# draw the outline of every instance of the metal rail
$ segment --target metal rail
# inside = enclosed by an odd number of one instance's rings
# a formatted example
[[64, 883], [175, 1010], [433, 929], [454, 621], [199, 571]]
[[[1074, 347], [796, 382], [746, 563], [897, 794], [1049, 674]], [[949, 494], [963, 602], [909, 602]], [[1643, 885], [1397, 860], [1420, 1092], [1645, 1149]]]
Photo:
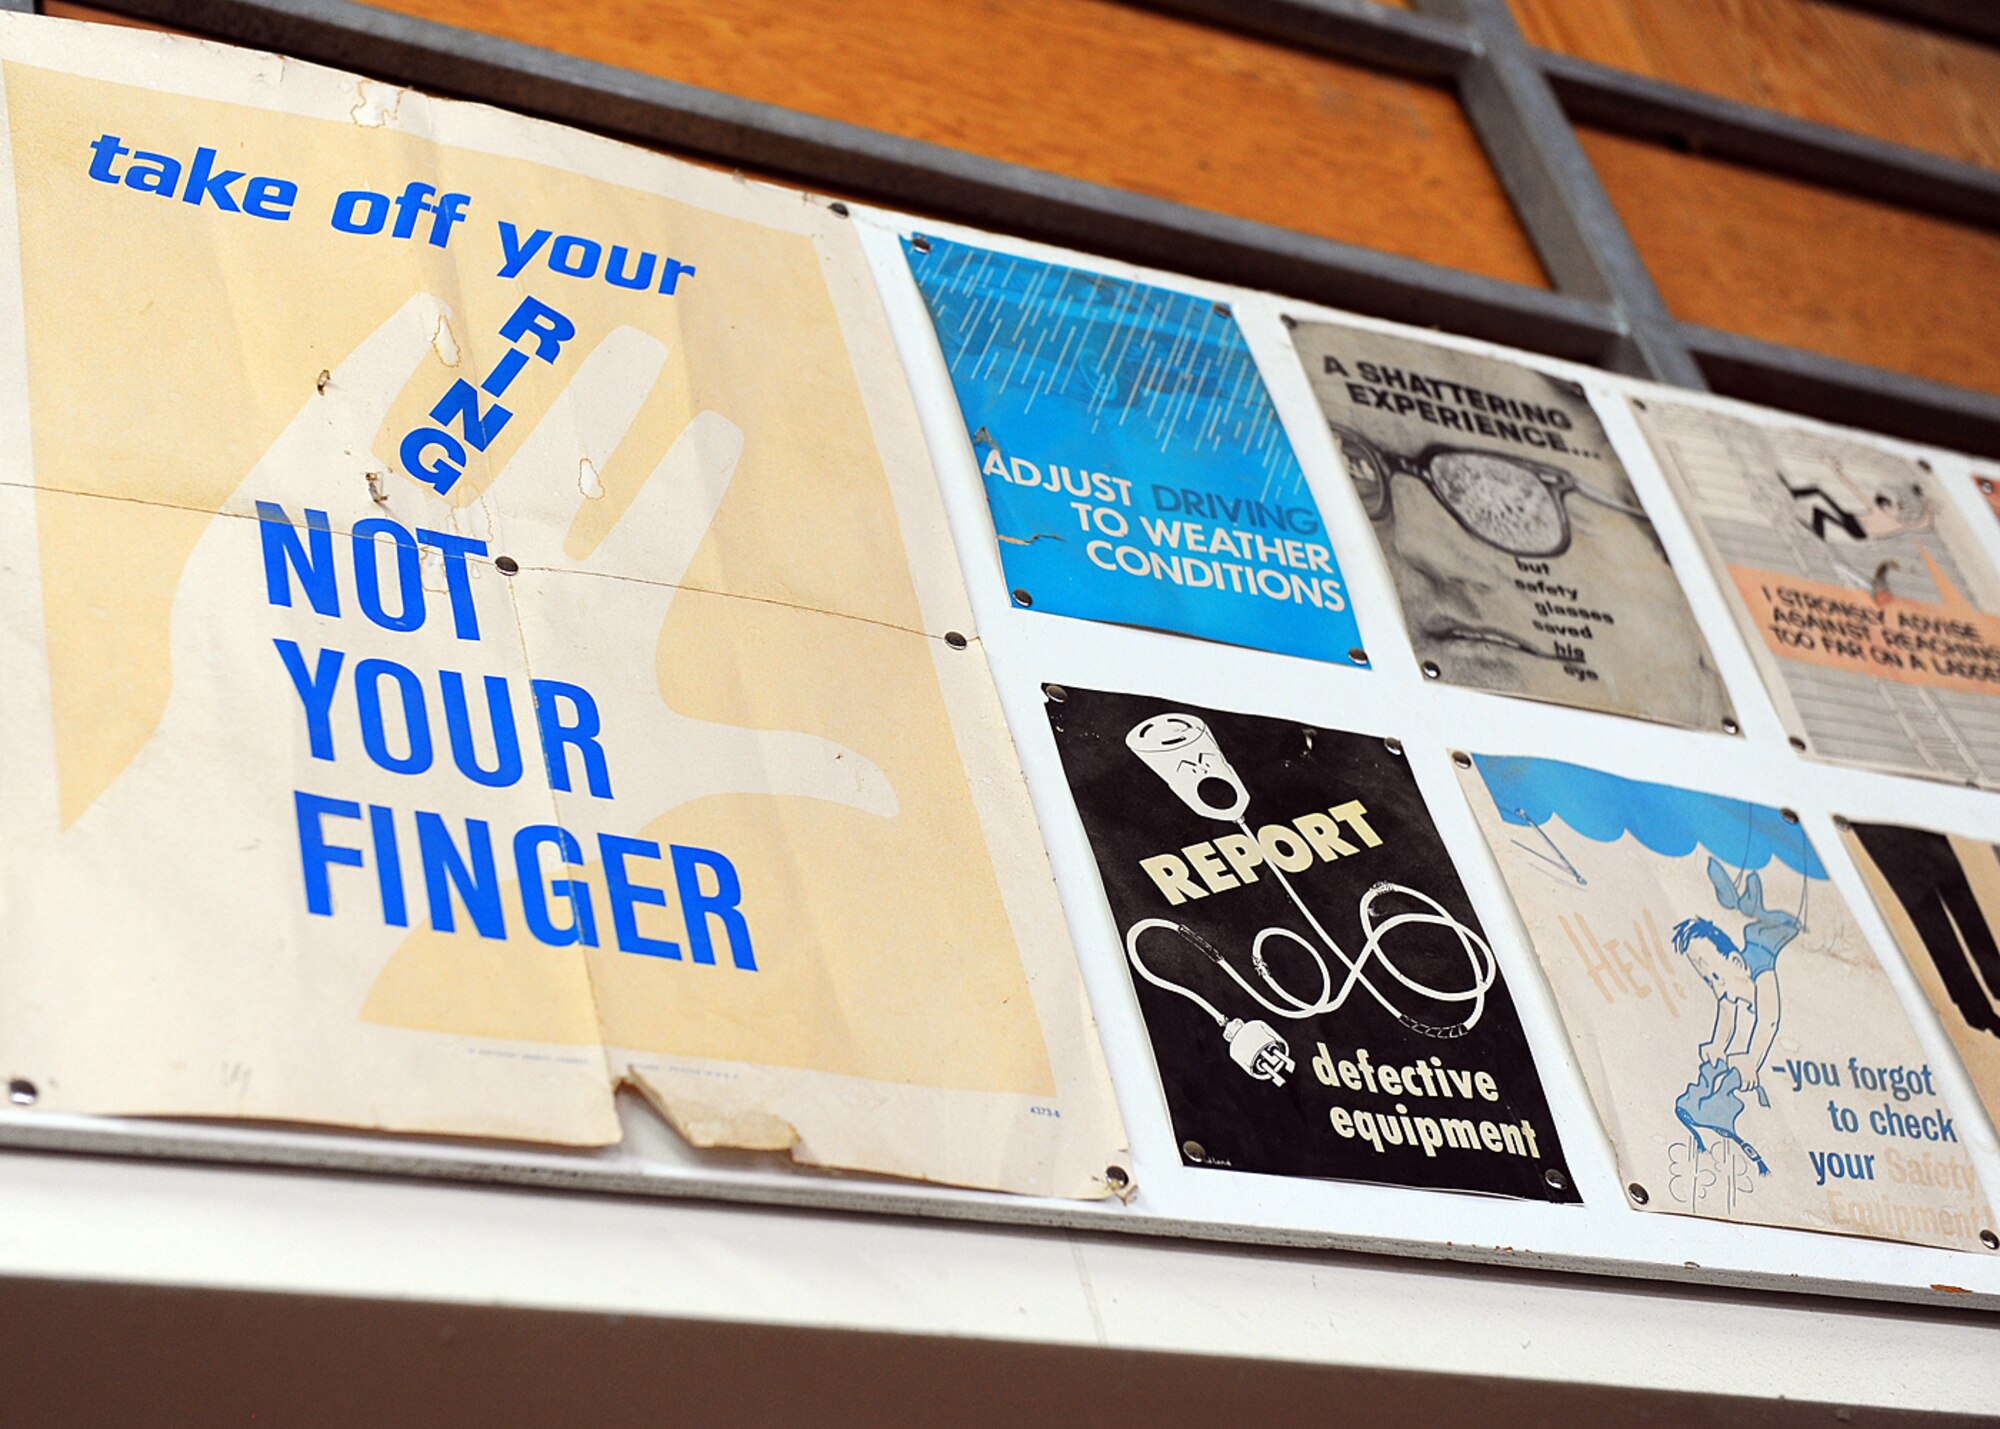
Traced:
[[[1673, 316], [1576, 136], [1576, 123], [1589, 123], [1981, 227], [2000, 227], [2000, 174], [1529, 46], [1504, 0], [1418, 0], [1415, 12], [1357, 0], [1123, 0], [1129, 3], [1347, 61], [1453, 85], [1556, 290], [1502, 281], [843, 123], [342, 0], [94, 0], [114, 11], [456, 97], [472, 99], [834, 191], [1201, 277], [1255, 286], [1364, 313], [1460, 333], [2000, 458], [2000, 397], [1690, 324]], [[1983, 0], [1845, 0], [1975, 35], [2000, 38], [2000, 7]]]

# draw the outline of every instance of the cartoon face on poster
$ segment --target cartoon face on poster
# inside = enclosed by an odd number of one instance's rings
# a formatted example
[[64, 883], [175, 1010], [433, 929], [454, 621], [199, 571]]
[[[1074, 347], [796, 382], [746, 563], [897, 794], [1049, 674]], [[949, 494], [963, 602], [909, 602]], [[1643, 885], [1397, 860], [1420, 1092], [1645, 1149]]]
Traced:
[[1577, 1198], [1529, 1048], [1498, 965], [1400, 753], [1382, 739], [1136, 695], [1050, 687], [1048, 713], [1119, 933], [1185, 1163], [1289, 1176], [1328, 1177], [1566, 1202]]
[[1893, 934], [1953, 1042], [1991, 1119], [2000, 1121], [2000, 937], [2000, 849], [1983, 840], [1890, 824], [1854, 823], [1844, 827], [1843, 836]]
[[1394, 578], [1416, 655], [1445, 682], [1695, 728], [1716, 729], [1731, 714], [1728, 699], [1663, 548], [1581, 386], [1504, 360], [1334, 323], [1292, 323], [1293, 339]]
[[904, 244], [906, 257], [932, 317], [985, 485], [1006, 578], [1016, 604], [1041, 611], [1169, 631], [1296, 656], [1348, 663], [1360, 640], [1339, 565], [1306, 480], [1233, 315], [1225, 305], [1168, 289], [918, 235]]
[[1917, 460], [1862, 439], [1651, 400], [1633, 403], [1636, 417], [1691, 517], [1783, 721], [1805, 751], [1820, 758], [1959, 782], [2000, 785], [2000, 582], [1940, 480]]
[[1648, 1210], [1975, 1249], [1991, 1220], [1955, 1119], [1887, 978], [1834, 888], [1802, 827], [1777, 808], [1622, 778], [1558, 761], [1475, 755], [1460, 777], [1539, 955], [1633, 1202]]

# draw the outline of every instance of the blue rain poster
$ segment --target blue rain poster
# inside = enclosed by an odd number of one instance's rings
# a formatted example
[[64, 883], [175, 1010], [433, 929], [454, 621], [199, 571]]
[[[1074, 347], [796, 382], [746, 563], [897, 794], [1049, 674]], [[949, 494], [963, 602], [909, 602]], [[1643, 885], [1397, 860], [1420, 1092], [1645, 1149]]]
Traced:
[[1346, 586], [1320, 512], [1234, 317], [1225, 305], [1159, 287], [919, 235], [904, 242], [905, 255], [934, 322], [985, 486], [1007, 581], [1016, 604], [1044, 612], [1155, 629], [1302, 657], [1357, 664], [1360, 641]]

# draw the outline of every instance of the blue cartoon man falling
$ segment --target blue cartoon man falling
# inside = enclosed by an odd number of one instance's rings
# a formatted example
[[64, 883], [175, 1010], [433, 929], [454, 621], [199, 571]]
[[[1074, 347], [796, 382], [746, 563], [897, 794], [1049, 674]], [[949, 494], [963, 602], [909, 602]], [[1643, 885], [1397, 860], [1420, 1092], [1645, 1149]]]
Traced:
[[1740, 948], [1717, 924], [1700, 917], [1684, 920], [1674, 928], [1673, 945], [1692, 965], [1718, 1003], [1712, 1033], [1697, 1049], [1702, 1061], [1696, 1077], [1675, 1102], [1676, 1117], [1690, 1130], [1699, 1149], [1705, 1150], [1704, 1130], [1738, 1145], [1763, 1175], [1769, 1170], [1756, 1149], [1734, 1130], [1746, 1094], [1754, 1092], [1768, 1106], [1758, 1081], [1779, 1027], [1782, 1006], [1776, 966], [1780, 954], [1803, 928], [1799, 916], [1765, 907], [1760, 875], [1748, 872], [1740, 889], [1724, 865], [1711, 855], [1706, 869], [1720, 905], [1745, 917]]

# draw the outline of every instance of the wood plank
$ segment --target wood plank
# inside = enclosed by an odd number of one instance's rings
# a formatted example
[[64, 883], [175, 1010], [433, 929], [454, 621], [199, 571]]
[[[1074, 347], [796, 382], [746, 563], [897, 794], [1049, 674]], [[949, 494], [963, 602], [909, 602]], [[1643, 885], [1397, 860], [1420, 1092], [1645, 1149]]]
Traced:
[[740, 0], [723, 7], [690, 0], [386, 0], [387, 8], [860, 125], [1440, 264], [1539, 286], [1547, 279], [1453, 95], [1447, 91], [1105, 0]]
[[2000, 49], [1821, 0], [1510, 0], [1529, 40], [1545, 48], [1991, 168], [2000, 168]]
[[1605, 133], [1585, 130], [1583, 143], [1674, 314], [1695, 322], [1966, 387], [2000, 394], [2000, 234]]

